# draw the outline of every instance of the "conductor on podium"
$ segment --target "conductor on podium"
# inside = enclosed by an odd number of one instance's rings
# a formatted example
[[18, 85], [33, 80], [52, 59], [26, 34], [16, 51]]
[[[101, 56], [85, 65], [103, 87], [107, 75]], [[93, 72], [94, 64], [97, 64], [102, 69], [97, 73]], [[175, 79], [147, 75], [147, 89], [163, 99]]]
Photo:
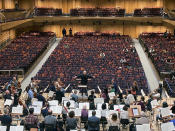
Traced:
[[93, 79], [91, 78], [95, 78], [89, 75], [87, 75], [87, 73], [84, 69], [83, 74], [73, 77], [76, 79], [80, 79], [81, 83], [80, 81], [80, 85], [83, 87], [84, 85], [85, 88], [82, 88], [82, 96], [84, 92], [87, 96], [87, 86], [88, 80]]

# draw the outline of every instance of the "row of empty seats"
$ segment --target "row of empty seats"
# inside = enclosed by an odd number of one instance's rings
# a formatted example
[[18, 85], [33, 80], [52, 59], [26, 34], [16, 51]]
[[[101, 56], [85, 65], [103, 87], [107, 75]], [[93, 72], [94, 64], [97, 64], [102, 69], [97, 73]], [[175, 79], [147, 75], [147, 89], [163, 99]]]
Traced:
[[155, 67], [159, 73], [162, 78], [165, 78], [165, 84], [167, 91], [170, 96], [175, 97], [175, 91], [174, 93], [175, 85], [174, 86], [175, 81], [172, 79], [173, 77], [172, 75], [175, 70], [175, 37], [173, 36], [169, 33], [169, 34], [165, 32], [166, 33], [142, 33], [140, 36], [140, 42], [144, 45], [145, 49], [145, 50], [148, 54], [148, 57], [150, 57]]
[[50, 40], [54, 38], [55, 36], [55, 34], [51, 32], [31, 32], [29, 33], [25, 33], [15, 39], [8, 45], [3, 49], [0, 52], [0, 70], [12, 70], [23, 69], [26, 71], [30, 66], [40, 55], [47, 47], [49, 44]]
[[70, 15], [73, 16], [103, 16], [101, 17], [110, 16], [123, 17], [125, 14], [125, 9], [108, 8], [107, 8], [79, 8], [75, 9], [71, 9], [70, 11]]
[[170, 34], [158, 33], [143, 33], [139, 36], [140, 38], [140, 40], [143, 44], [146, 49], [146, 51], [154, 64], [156, 68], [160, 74], [170, 74], [173, 70], [174, 72], [175, 66], [175, 37]]
[[62, 15], [62, 9], [46, 8], [35, 8], [34, 11], [34, 15], [39, 16], [58, 16]]
[[134, 16], [140, 17], [145, 16], [150, 16], [148, 17], [157, 16], [163, 16], [163, 9], [161, 8], [145, 8], [141, 9], [135, 9], [134, 12]]
[[[63, 38], [59, 45], [56, 48], [42, 68], [37, 74], [35, 78], [41, 80], [40, 85], [42, 87], [46, 87], [51, 81], [55, 81], [59, 76], [66, 85], [71, 84], [71, 87], [77, 88], [77, 82], [75, 82], [74, 76], [80, 74], [82, 70], [87, 70], [89, 75], [95, 76], [95, 79], [89, 81], [88, 86], [97, 89], [96, 92], [98, 92], [97, 85], [101, 88], [106, 88], [110, 84], [112, 77], [117, 81], [119, 86], [124, 90], [130, 88], [132, 85], [133, 81], [137, 81], [140, 88], [144, 90], [145, 93], [148, 93], [147, 83], [145, 75], [140, 61], [137, 53], [132, 43], [132, 39], [128, 36], [122, 35], [122, 36], [111, 34], [107, 36], [103, 36], [99, 33], [86, 33], [89, 34], [94, 34], [90, 36], [88, 35], [83, 35], [84, 33], [76, 33], [80, 35], [73, 37], [67, 37]], [[70, 92], [72, 88], [70, 88], [66, 91]]]
[[165, 78], [165, 86], [167, 90], [169, 96], [170, 95], [171, 97], [175, 97], [175, 79]]

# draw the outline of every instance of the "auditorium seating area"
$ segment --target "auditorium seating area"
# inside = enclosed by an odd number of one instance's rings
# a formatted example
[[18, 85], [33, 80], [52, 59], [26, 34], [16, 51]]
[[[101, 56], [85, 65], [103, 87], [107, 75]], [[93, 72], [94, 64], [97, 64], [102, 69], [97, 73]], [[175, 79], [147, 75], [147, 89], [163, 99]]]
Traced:
[[0, 76], [0, 86], [3, 86], [6, 82], [10, 82], [10, 81], [12, 78], [12, 76], [8, 75], [3, 75], [5, 74], [1, 75]]
[[62, 9], [46, 8], [35, 8], [34, 11], [34, 15], [37, 16], [58, 16], [62, 15]]
[[119, 17], [124, 17], [125, 13], [125, 9], [108, 8], [79, 8], [77, 9], [71, 9], [70, 11], [70, 15], [73, 16], [90, 16], [88, 17], [92, 16], [91, 17], [95, 16], [106, 17], [112, 16]]
[[41, 80], [40, 85], [42, 87], [46, 87], [51, 81], [55, 81], [59, 76], [66, 85], [71, 84], [71, 87], [66, 91], [70, 92], [73, 86], [74, 90], [77, 86], [77, 83], [75, 79], [73, 79], [74, 76], [80, 74], [82, 70], [87, 70], [89, 75], [95, 76], [95, 79], [90, 81], [88, 86], [94, 88], [98, 93], [97, 85], [99, 85], [101, 89], [106, 88], [111, 83], [111, 79], [114, 77], [118, 84], [123, 90], [127, 89], [131, 87], [134, 81], [137, 81], [140, 88], [143, 89], [146, 94], [150, 91], [147, 86], [147, 81], [140, 61], [136, 51], [132, 44], [132, 39], [128, 36], [116, 34], [98, 33], [91, 32], [87, 33], [76, 33], [74, 37], [67, 37], [63, 38], [59, 46], [56, 47], [56, 48], [42, 68], [37, 74], [35, 78]]
[[50, 40], [54, 38], [55, 36], [55, 34], [51, 32], [31, 32], [29, 33], [25, 33], [15, 39], [8, 45], [3, 49], [0, 52], [0, 70], [11, 70], [24, 69], [24, 71], [28, 71], [27, 70], [46, 48], [48, 47]]
[[0, 9], [0, 12], [10, 12], [21, 11], [25, 11], [25, 9], [17, 9], [13, 8], [15, 9]]
[[140, 35], [140, 41], [144, 46], [146, 49], [146, 53], [147, 51], [148, 55], [152, 60], [156, 68], [160, 74], [168, 74], [175, 69], [175, 47], [175, 37], [168, 33], [166, 37], [165, 34], [161, 33], [144, 33]]
[[175, 79], [166, 78], [165, 80], [165, 84], [167, 91], [167, 92], [171, 97], [175, 97]]
[[134, 16], [139, 17], [146, 16], [150, 17], [157, 16], [163, 16], [163, 9], [161, 8], [144, 8], [142, 9], [135, 9], [134, 12]]

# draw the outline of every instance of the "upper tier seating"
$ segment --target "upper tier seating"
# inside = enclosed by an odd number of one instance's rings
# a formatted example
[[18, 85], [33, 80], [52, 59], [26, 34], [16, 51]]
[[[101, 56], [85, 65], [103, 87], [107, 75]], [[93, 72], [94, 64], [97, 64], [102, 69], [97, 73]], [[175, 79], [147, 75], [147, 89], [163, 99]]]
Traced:
[[35, 8], [34, 11], [36, 16], [58, 16], [62, 15], [62, 9], [46, 8]]
[[142, 9], [135, 9], [134, 12], [134, 16], [139, 16], [137, 17], [146, 16], [150, 17], [155, 16], [162, 16], [163, 14], [163, 9], [161, 8], [144, 8]]
[[124, 17], [125, 13], [125, 9], [108, 8], [107, 8], [80, 8], [76, 9], [71, 9], [70, 11], [70, 15], [73, 16], [95, 16], [108, 17], [106, 16], [110, 17], [108, 16]]
[[154, 64], [156, 68], [160, 74], [168, 74], [175, 70], [175, 37], [170, 34], [156, 33], [144, 33], [140, 35], [140, 42], [145, 45], [146, 51]]
[[51, 32], [32, 32], [28, 33], [25, 33], [15, 39], [8, 45], [3, 49], [0, 52], [0, 70], [11, 70], [24, 69], [25, 72], [30, 66], [40, 55], [47, 47], [49, 44], [50, 40], [54, 38], [55, 36], [55, 34]]
[[26, 17], [27, 11], [23, 9], [1, 9], [0, 12], [0, 23], [9, 22], [19, 20], [26, 19]]
[[[89, 87], [97, 89], [98, 84], [102, 89], [107, 87], [110, 83], [112, 78], [115, 78], [119, 86], [123, 89], [129, 89], [132, 85], [133, 81], [137, 81], [140, 88], [144, 90], [145, 93], [148, 93], [147, 82], [142, 66], [137, 53], [135, 49], [132, 44], [132, 39], [128, 36], [122, 35], [121, 37], [119, 34], [99, 33], [90, 32], [88, 33], [76, 33], [74, 37], [67, 37], [63, 38], [59, 45], [56, 48], [49, 58], [43, 66], [42, 68], [37, 74], [35, 78], [41, 80], [40, 85], [42, 87], [46, 87], [51, 81], [55, 81], [59, 76], [66, 85], [71, 84], [71, 86], [67, 91], [71, 93], [71, 87], [75, 88], [77, 87], [77, 82], [72, 78], [76, 75], [80, 74], [81, 71], [86, 70], [90, 75], [95, 76], [95, 79], [89, 81]], [[95, 91], [98, 92], [98, 90]]]

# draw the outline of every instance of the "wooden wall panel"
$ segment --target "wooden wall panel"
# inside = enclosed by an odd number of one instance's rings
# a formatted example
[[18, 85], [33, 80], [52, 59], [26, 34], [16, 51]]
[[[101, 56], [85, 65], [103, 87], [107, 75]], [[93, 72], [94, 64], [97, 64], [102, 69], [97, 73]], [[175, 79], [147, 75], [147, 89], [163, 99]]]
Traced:
[[[163, 7], [163, 0], [129, 0], [45, 0], [43, 1], [39, 0], [35, 0], [35, 5], [38, 7], [57, 8], [61, 8], [63, 9], [63, 13], [69, 13], [70, 9], [75, 8], [93, 8], [97, 7], [106, 8], [116, 8], [121, 7], [119, 8], [124, 8], [126, 9], [126, 13], [133, 13], [135, 8], [153, 7]], [[174, 0], [169, 0], [172, 1]], [[170, 5], [169, 3], [168, 5]]]
[[0, 9], [2, 9], [2, 0], [0, 0]]
[[13, 0], [4, 0], [5, 7], [4, 5], [5, 9], [11, 9], [15, 8], [15, 1]]
[[35, 1], [33, 0], [32, 1], [26, 0], [19, 0], [19, 8], [25, 9], [29, 10], [27, 9], [33, 9], [35, 5]]
[[170, 9], [170, 10], [175, 9], [175, 0], [164, 0], [164, 7]]
[[70, 28], [72, 28], [73, 33], [78, 32], [98, 31], [103, 32], [117, 32], [121, 34], [122, 35], [128, 35], [134, 38], [137, 38], [139, 34], [141, 34], [143, 32], [165, 32], [167, 30], [169, 31], [170, 29], [164, 26], [152, 26], [140, 25], [124, 24], [106, 25], [83, 25], [85, 24], [77, 25], [79, 24], [73, 25], [61, 25], [57, 24], [59, 25], [50, 25], [42, 26], [38, 27], [38, 26], [33, 28], [34, 30], [45, 31], [52, 31], [56, 33], [57, 37], [62, 37], [62, 29], [65, 28], [66, 28], [68, 34], [69, 27]]

